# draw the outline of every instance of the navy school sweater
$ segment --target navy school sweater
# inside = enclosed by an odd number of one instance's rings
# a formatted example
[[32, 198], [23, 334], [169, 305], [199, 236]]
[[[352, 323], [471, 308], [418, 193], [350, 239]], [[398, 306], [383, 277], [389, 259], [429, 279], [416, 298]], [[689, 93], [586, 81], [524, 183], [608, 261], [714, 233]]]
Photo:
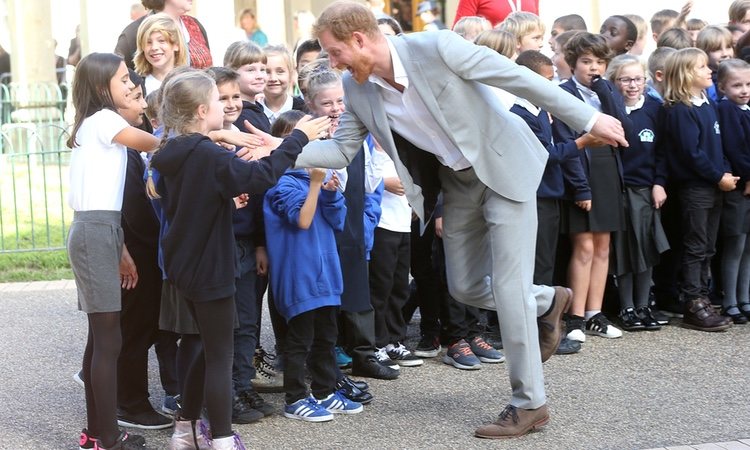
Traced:
[[630, 146], [620, 152], [623, 169], [623, 176], [626, 186], [637, 187], [649, 187], [655, 185], [666, 186], [667, 168], [663, 145], [663, 118], [664, 112], [661, 103], [653, 97], [645, 95], [643, 107], [632, 111], [629, 115], [633, 128], [627, 133], [626, 138]]
[[719, 103], [717, 108], [724, 154], [730, 164], [732, 173], [741, 178], [738, 184], [738, 188], [744, 189], [744, 183], [750, 180], [750, 109], [744, 109], [729, 100], [725, 99]]
[[522, 118], [547, 150], [549, 154], [544, 173], [537, 192], [537, 198], [559, 199], [564, 197], [565, 191], [565, 185], [563, 175], [563, 166], [567, 161], [579, 158], [579, 152], [574, 140], [560, 143], [553, 144], [552, 126], [549, 115], [546, 111], [539, 109], [538, 114], [517, 103], [512, 106], [510, 111]]
[[251, 102], [244, 100], [242, 101], [243, 107], [238, 118], [233, 124], [242, 131], [246, 131], [244, 121], [248, 120], [254, 127], [263, 132], [270, 133], [271, 124], [264, 111], [263, 106], [256, 102]]
[[161, 204], [169, 224], [162, 241], [165, 271], [168, 278], [186, 298], [196, 301], [208, 301], [228, 297], [235, 293], [235, 244], [232, 226], [232, 214], [235, 209], [232, 198], [242, 193], [260, 195], [273, 185], [294, 162], [308, 140], [302, 131], [294, 130], [270, 156], [249, 162], [241, 160], [233, 153], [211, 142], [209, 138], [198, 133], [178, 136], [169, 140], [166, 145], [153, 156], [152, 165], [161, 173], [156, 188], [161, 197]]
[[716, 187], [725, 172], [730, 172], [728, 163], [724, 157], [722, 146], [720, 127], [714, 106], [708, 102], [698, 106], [678, 103], [671, 106], [665, 107], [665, 151], [667, 158], [670, 181], [680, 186], [709, 186]]

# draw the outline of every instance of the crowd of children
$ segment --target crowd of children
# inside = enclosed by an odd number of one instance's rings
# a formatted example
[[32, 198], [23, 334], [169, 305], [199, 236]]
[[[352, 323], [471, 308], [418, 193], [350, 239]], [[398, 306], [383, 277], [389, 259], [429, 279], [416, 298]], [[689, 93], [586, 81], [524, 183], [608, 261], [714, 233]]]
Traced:
[[[276, 411], [258, 392], [285, 392], [284, 417], [307, 421], [330, 421], [336, 413], [357, 414], [374, 398], [367, 383], [345, 375], [397, 379], [401, 367], [417, 367], [447, 348], [443, 361], [461, 370], [504, 361], [496, 314], [488, 312], [486, 334], [480, 325], [482, 311], [451, 299], [445, 282], [440, 205], [428, 224], [415, 220], [393, 162], [370, 135], [346, 170], [294, 169], [295, 159], [309, 140], [332, 137], [347, 107], [341, 77], [314, 40], [300, 43], [293, 56], [283, 44], [261, 48], [249, 40], [229, 45], [222, 66], [201, 70], [187, 67], [189, 54], [180, 25], [164, 12], [146, 17], [138, 29], [133, 73], [119, 55], [94, 53], [80, 60], [72, 90], [76, 115], [69, 144], [72, 149], [69, 202], [75, 212], [67, 246], [78, 289], [79, 307], [88, 316], [88, 338], [79, 377], [85, 387], [87, 426], [81, 434], [80, 449], [131, 449], [144, 447], [143, 437], [119, 431], [118, 425], [149, 429], [174, 427], [170, 449], [243, 449], [242, 441], [231, 425], [255, 422]], [[629, 147], [614, 147], [587, 133], [578, 133], [527, 100], [497, 89], [490, 92], [526, 123], [550, 154], [537, 195], [538, 232], [534, 284], [571, 286], [572, 300], [558, 354], [579, 352], [588, 335], [620, 339], [624, 331], [658, 330], [668, 323], [667, 313], [681, 316], [684, 328], [720, 332], [750, 319], [750, 63], [736, 57], [750, 54], [745, 33], [750, 29], [750, 0], [735, 0], [729, 9], [729, 25], [711, 25], [690, 16], [690, 1], [680, 11], [660, 10], [649, 21], [657, 49], [643, 62], [648, 23], [637, 14], [608, 16], [597, 34], [587, 32], [584, 20], [575, 14], [558, 18], [551, 27], [551, 58], [541, 53], [546, 27], [535, 13], [513, 12], [493, 30], [485, 18], [466, 16], [453, 27], [465, 39], [491, 48], [557, 84], [578, 100], [621, 121]], [[169, 420], [155, 412], [147, 397], [147, 351], [155, 343]], [[259, 346], [264, 296], [268, 299], [276, 356]], [[419, 307], [421, 338], [412, 351], [406, 341], [406, 325]], [[384, 34], [400, 34], [399, 24], [390, 18], [379, 19]]]

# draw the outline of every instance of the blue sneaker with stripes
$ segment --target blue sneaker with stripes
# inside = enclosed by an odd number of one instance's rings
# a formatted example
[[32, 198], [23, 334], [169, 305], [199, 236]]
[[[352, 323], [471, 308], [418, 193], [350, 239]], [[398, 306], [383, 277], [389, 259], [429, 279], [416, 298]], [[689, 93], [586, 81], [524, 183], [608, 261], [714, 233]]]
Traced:
[[318, 400], [318, 404], [330, 413], [339, 414], [354, 414], [362, 412], [363, 408], [362, 404], [348, 399], [340, 391], [336, 391], [324, 399]]
[[284, 416], [288, 418], [312, 422], [321, 422], [333, 420], [333, 414], [327, 410], [315, 399], [311, 396], [308, 396], [289, 405], [284, 405]]

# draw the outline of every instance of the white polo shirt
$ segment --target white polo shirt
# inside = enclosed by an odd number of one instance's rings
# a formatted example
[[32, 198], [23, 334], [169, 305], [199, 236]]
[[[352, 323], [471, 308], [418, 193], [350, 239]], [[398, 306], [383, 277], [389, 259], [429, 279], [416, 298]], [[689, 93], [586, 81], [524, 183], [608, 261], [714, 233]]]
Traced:
[[96, 210], [121, 211], [125, 178], [127, 166], [127, 151], [126, 146], [112, 142], [115, 136], [130, 125], [120, 115], [110, 109], [102, 109], [84, 120], [75, 137], [76, 144], [72, 150], [69, 174], [70, 178], [69, 205], [74, 211], [89, 211]]

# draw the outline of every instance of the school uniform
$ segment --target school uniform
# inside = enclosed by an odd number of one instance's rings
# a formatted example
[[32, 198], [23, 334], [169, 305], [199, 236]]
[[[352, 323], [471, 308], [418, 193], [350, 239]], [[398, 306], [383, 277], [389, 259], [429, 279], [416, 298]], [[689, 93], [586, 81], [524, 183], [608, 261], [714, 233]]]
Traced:
[[537, 193], [537, 214], [538, 220], [536, 254], [534, 274], [534, 283], [539, 284], [552, 285], [554, 280], [554, 273], [560, 227], [560, 220], [561, 202], [565, 195], [565, 182], [563, 174], [563, 166], [567, 164], [572, 160], [577, 162], [580, 152], [573, 140], [553, 144], [552, 120], [547, 112], [536, 107], [526, 100], [518, 98], [510, 111], [521, 117], [527, 124], [550, 154]]
[[305, 380], [306, 366], [312, 377], [311, 389], [316, 398], [324, 398], [334, 391], [336, 383], [336, 366], [333, 352], [337, 337], [337, 313], [343, 290], [343, 279], [333, 231], [343, 231], [347, 212], [344, 197], [338, 190], [333, 191], [321, 190], [311, 226], [306, 230], [299, 227], [300, 210], [306, 199], [310, 188], [310, 177], [306, 170], [289, 170], [265, 196], [263, 205], [268, 244], [270, 280], [277, 309], [289, 324], [286, 337], [284, 382], [287, 405], [308, 396]]
[[750, 233], [750, 200], [743, 194], [745, 185], [750, 179], [750, 152], [748, 148], [748, 141], [750, 137], [750, 107], [746, 105], [739, 106], [729, 100], [725, 99], [718, 103], [717, 111], [721, 130], [721, 137], [724, 153], [731, 167], [731, 173], [740, 177], [735, 190], [724, 193], [724, 198], [721, 221], [721, 232], [723, 236], [733, 236]]
[[[592, 148], [588, 147], [578, 156], [585, 176], [581, 178], [581, 170], [572, 165], [572, 175], [567, 179], [572, 185], [571, 189], [581, 200], [589, 192], [593, 207], [587, 212], [572, 202], [567, 203], [563, 213], [563, 231], [567, 233], [594, 232], [607, 232], [623, 230], [625, 221], [623, 210], [623, 191], [622, 172], [619, 151], [610, 146]], [[629, 129], [629, 122], [624, 115], [624, 106], [621, 96], [607, 80], [600, 79], [594, 83], [595, 91], [581, 84], [572, 78], [559, 86], [564, 90], [601, 111], [620, 119], [625, 129]], [[553, 120], [553, 136], [556, 142], [570, 142], [581, 136], [559, 120]]]
[[684, 252], [682, 260], [682, 281], [681, 290], [685, 301], [707, 297], [709, 293], [708, 286], [709, 267], [711, 259], [715, 253], [715, 246], [721, 212], [722, 196], [718, 184], [725, 172], [729, 172], [730, 168], [723, 154], [720, 127], [714, 107], [706, 97], [691, 99], [691, 106], [679, 102], [666, 108], [666, 152], [670, 179], [675, 183], [682, 212], [683, 238]]
[[270, 133], [271, 123], [267, 115], [265, 114], [263, 105], [258, 102], [253, 102], [242, 100], [242, 109], [238, 118], [233, 125], [237, 127], [240, 130], [246, 131], [245, 124], [244, 125], [245, 120], [249, 121], [254, 127], [263, 132]]
[[662, 105], [651, 96], [642, 96], [636, 105], [626, 108], [632, 123], [632, 130], [625, 136], [630, 145], [621, 155], [625, 188], [625, 202], [626, 226], [625, 230], [614, 233], [612, 237], [613, 247], [610, 270], [615, 275], [644, 272], [657, 264], [661, 253], [669, 249], [669, 244], [661, 224], [660, 211], [655, 209], [653, 204], [652, 189], [654, 185], [665, 186], [667, 177], [666, 160], [663, 151], [663, 116]]
[[264, 114], [265, 114], [271, 124], [273, 124], [280, 115], [285, 112], [290, 110], [305, 111], [305, 101], [300, 97], [289, 95], [287, 95], [286, 101], [279, 110], [275, 112], [268, 108], [265, 102], [265, 98], [258, 103], [262, 106]]

